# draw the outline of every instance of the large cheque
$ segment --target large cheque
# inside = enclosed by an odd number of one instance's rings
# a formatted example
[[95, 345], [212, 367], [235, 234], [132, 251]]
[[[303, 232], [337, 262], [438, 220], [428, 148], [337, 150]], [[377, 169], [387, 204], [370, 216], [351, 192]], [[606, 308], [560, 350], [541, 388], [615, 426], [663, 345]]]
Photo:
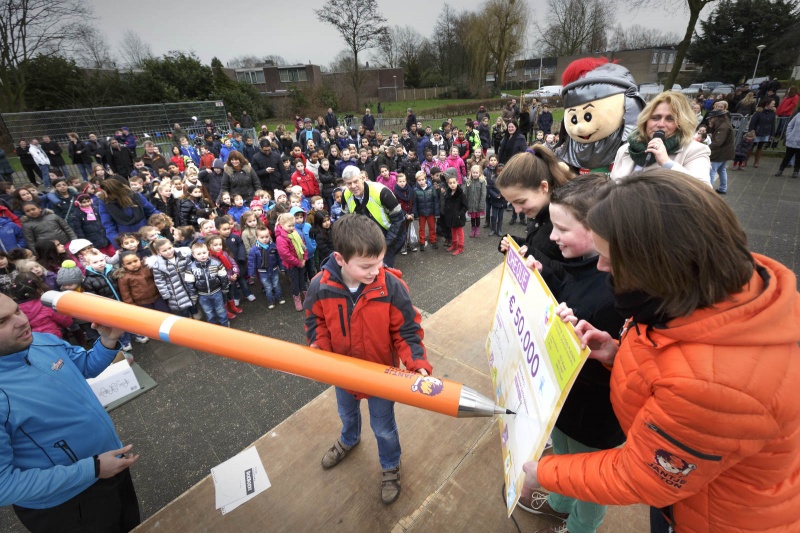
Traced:
[[506, 256], [494, 320], [486, 345], [497, 404], [514, 411], [516, 415], [502, 415], [499, 419], [505, 479], [507, 509], [509, 517], [520, 496], [524, 475], [522, 467], [525, 462], [539, 459], [569, 391], [589, 354], [589, 349], [581, 350], [572, 326], [563, 323], [555, 313], [557, 303], [538, 272], [527, 268], [517, 246], [513, 242]]

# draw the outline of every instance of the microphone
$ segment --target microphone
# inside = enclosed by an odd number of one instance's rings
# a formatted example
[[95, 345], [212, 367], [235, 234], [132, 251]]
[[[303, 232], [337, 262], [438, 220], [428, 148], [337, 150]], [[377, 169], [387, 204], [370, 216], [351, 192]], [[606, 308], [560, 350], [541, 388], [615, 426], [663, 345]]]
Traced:
[[[644, 168], [648, 166], [655, 162], [655, 157], [653, 153], [649, 152], [646, 157], [644, 164]], [[659, 139], [663, 142], [665, 138], [665, 132], [661, 130], [656, 130], [653, 134], [653, 139]]]

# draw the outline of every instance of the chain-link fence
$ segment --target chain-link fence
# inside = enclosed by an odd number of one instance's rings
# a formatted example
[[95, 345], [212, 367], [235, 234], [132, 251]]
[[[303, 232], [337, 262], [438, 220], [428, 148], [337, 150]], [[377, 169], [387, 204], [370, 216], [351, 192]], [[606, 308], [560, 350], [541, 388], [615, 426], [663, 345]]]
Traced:
[[62, 145], [68, 143], [67, 133], [76, 132], [82, 139], [86, 139], [91, 132], [102, 138], [113, 137], [115, 132], [126, 126], [138, 139], [140, 144], [147, 138], [159, 144], [171, 145], [171, 134], [175, 123], [180, 124], [182, 128], [192, 139], [203, 131], [204, 120], [210, 119], [222, 134], [228, 133], [230, 128], [226, 111], [223, 101], [202, 101], [130, 106], [126, 106], [15, 113], [2, 113], [0, 117], [14, 144], [21, 140], [40, 139], [44, 134]]

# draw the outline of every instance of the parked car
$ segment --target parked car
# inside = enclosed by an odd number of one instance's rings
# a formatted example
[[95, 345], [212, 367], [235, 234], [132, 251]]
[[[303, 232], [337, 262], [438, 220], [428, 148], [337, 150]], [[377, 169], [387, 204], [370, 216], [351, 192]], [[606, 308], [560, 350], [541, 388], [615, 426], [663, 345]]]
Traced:
[[704, 82], [700, 85], [702, 86], [701, 90], [705, 93], [714, 92], [715, 88], [719, 86], [724, 84], [722, 82], [714, 81], [707, 81], [709, 82]]
[[525, 95], [526, 98], [548, 99], [549, 98], [560, 97], [563, 86], [559, 85], [550, 85], [548, 86], [544, 86]]
[[[643, 83], [638, 86], [639, 94], [647, 99], [658, 94], [665, 91], [663, 84], [653, 83]], [[681, 91], [682, 87], [678, 84], [673, 84], [671, 91]]]
[[699, 83], [694, 83], [687, 87], [682, 89], [681, 92], [682, 94], [690, 96], [696, 96], [702, 89], [703, 84]]
[[713, 92], [715, 95], [720, 94], [726, 95], [734, 93], [736, 89], [735, 89], [734, 85], [728, 84], [722, 84], [724, 85], [719, 85], [714, 88]]

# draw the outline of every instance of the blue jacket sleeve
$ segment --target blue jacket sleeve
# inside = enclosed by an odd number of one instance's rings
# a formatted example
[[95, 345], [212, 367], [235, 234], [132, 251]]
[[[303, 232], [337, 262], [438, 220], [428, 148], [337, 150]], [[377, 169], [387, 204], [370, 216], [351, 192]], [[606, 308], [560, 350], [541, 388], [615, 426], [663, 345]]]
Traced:
[[160, 212], [149, 202], [145, 196], [140, 193], [139, 192], [138, 196], [146, 216], [148, 218], [154, 214], [159, 214]]
[[101, 221], [106, 233], [107, 239], [113, 243], [115, 239], [118, 235], [119, 231], [116, 223], [106, 209], [104, 202], [100, 201], [98, 205], [98, 213], [100, 216]]
[[[92, 457], [82, 459], [68, 466], [55, 466], [45, 469], [34, 469], [22, 470], [12, 465], [13, 451], [10, 434], [5, 429], [0, 432], [0, 506], [7, 506], [17, 502], [35, 500], [68, 490], [91, 482], [94, 477], [94, 462]], [[6, 420], [8, 416], [7, 408], [8, 402], [0, 390], [0, 418]]]
[[119, 346], [112, 349], [105, 348], [98, 338], [90, 351], [78, 346], [69, 345], [65, 340], [63, 343], [68, 356], [86, 378], [94, 378], [106, 369], [111, 363], [119, 350]]
[[255, 274], [256, 268], [256, 263], [258, 252], [257, 246], [253, 246], [249, 252], [247, 258], [247, 268], [248, 276], [252, 278]]

